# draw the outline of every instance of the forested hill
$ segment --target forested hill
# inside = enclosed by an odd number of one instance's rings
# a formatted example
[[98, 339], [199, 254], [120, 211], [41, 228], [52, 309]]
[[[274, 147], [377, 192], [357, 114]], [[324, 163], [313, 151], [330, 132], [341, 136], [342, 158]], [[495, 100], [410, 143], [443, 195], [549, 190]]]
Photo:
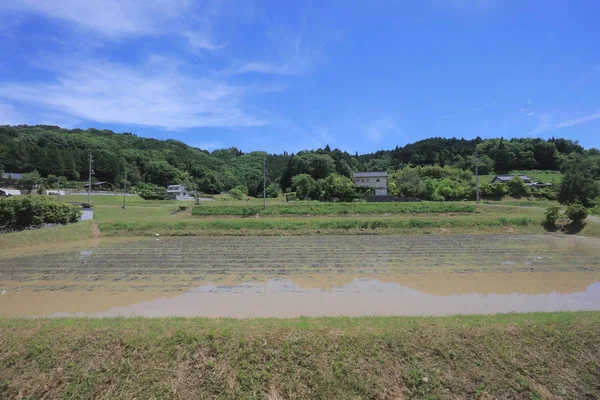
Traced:
[[36, 170], [43, 176], [53, 175], [64, 176], [70, 180], [83, 180], [87, 178], [89, 152], [93, 155], [94, 180], [107, 181], [120, 186], [126, 173], [128, 183], [135, 185], [144, 181], [162, 186], [173, 183], [181, 183], [200, 188], [204, 192], [219, 192], [241, 185], [247, 187], [250, 195], [255, 195], [262, 190], [263, 155], [267, 155], [268, 180], [285, 188], [290, 187], [292, 177], [306, 172], [318, 180], [334, 173], [350, 177], [353, 171], [384, 170], [395, 170], [407, 165], [449, 165], [464, 169], [473, 169], [475, 151], [479, 153], [481, 174], [519, 169], [558, 170], [562, 159], [573, 153], [598, 156], [598, 150], [585, 150], [576, 142], [563, 139], [485, 139], [477, 138], [472, 140], [431, 138], [391, 150], [361, 155], [328, 148], [301, 152], [297, 154], [267, 154], [263, 152], [244, 153], [236, 148], [208, 151], [192, 147], [175, 140], [158, 140], [140, 137], [130, 133], [117, 134], [109, 130], [79, 129], [68, 130], [53, 126], [0, 126], [0, 170], [15, 172], [28, 172]]

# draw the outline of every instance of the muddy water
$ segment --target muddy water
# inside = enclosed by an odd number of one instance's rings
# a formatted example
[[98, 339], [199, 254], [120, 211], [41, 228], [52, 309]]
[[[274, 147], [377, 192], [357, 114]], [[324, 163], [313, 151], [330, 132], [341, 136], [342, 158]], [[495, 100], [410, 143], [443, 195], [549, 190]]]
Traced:
[[[329, 291], [318, 289], [305, 289], [288, 280], [269, 280], [264, 285], [248, 283], [232, 287], [219, 287], [211, 284], [194, 288], [188, 292], [169, 299], [163, 298], [138, 303], [123, 307], [116, 307], [106, 311], [87, 314], [95, 317], [118, 316], [144, 316], [151, 317], [172, 316], [239, 317], [287, 317], [308, 316], [423, 315], [482, 314], [513, 312], [600, 310], [600, 283], [596, 282], [588, 286], [584, 291], [566, 294], [552, 293], [534, 295], [521, 293], [484, 295], [477, 293], [443, 296], [432, 295], [394, 283], [383, 283], [379, 280], [365, 279], [355, 279], [348, 285], [333, 288]], [[57, 313], [53, 316], [70, 316], [63, 313]], [[78, 312], [76, 316], [87, 315]]]
[[0, 253], [0, 316], [115, 316], [119, 315], [172, 316], [280, 317], [342, 315], [443, 315], [461, 313], [482, 313], [600, 309], [600, 240], [554, 235], [500, 236], [378, 236], [170, 238], [130, 240], [102, 239], [92, 245], [79, 243], [72, 248], [63, 248]]

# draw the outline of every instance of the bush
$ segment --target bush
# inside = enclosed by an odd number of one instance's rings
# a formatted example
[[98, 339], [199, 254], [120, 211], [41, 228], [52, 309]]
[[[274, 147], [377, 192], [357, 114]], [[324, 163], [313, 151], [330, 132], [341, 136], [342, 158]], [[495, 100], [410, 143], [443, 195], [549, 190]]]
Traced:
[[588, 211], [583, 205], [576, 203], [569, 205], [566, 211], [566, 214], [569, 219], [575, 223], [579, 223], [583, 221], [587, 218], [588, 214]]
[[169, 199], [167, 189], [163, 187], [151, 184], [146, 184], [144, 188], [139, 193], [140, 197], [146, 200], [165, 200]]
[[550, 225], [552, 226], [556, 226], [556, 222], [560, 216], [560, 207], [557, 205], [551, 205], [546, 208], [545, 213], [545, 222]]
[[280, 189], [279, 185], [272, 183], [271, 184], [267, 186], [266, 191], [267, 197], [272, 198], [276, 198], [278, 197], [280, 193]]
[[508, 190], [510, 194], [510, 195], [519, 197], [528, 195], [528, 191], [522, 179], [518, 176], [514, 176], [508, 183]]
[[81, 207], [60, 203], [51, 198], [45, 197], [33, 197], [25, 196], [23, 197], [13, 197], [6, 199], [0, 200], [0, 226], [4, 228], [22, 228], [34, 225], [40, 225], [46, 223], [65, 224], [79, 221], [81, 214]]
[[229, 191], [229, 195], [233, 198], [238, 200], [242, 200], [244, 198], [244, 194], [240, 189], [234, 188]]
[[540, 189], [536, 189], [532, 190], [533, 197], [534, 196], [538, 198], [543, 198], [549, 200], [553, 200], [551, 201], [557, 200], [557, 192], [555, 189], [551, 188], [538, 188]]
[[298, 200], [297, 199], [296, 192], [288, 192], [290, 193], [286, 193], [285, 196], [287, 202], [294, 201]]

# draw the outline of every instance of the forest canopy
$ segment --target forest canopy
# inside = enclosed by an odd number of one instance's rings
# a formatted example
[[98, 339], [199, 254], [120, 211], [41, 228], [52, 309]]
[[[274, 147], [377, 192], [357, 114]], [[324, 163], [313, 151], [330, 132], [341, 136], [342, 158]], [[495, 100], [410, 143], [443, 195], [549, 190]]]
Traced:
[[600, 153], [596, 149], [586, 150], [575, 141], [559, 138], [484, 139], [430, 138], [389, 150], [383, 150], [368, 154], [353, 154], [327, 146], [323, 149], [301, 151], [295, 154], [269, 154], [258, 151], [246, 153], [236, 147], [210, 151], [193, 147], [175, 139], [159, 140], [141, 137], [129, 132], [115, 133], [109, 130], [86, 129], [65, 129], [54, 126], [0, 126], [0, 170], [15, 172], [38, 172], [44, 177], [53, 176], [64, 177], [70, 181], [87, 180], [90, 152], [93, 158], [93, 180], [106, 181], [120, 188], [126, 176], [128, 185], [138, 185], [144, 182], [160, 186], [171, 184], [184, 184], [206, 193], [216, 193], [243, 186], [249, 195], [254, 196], [262, 192], [263, 158], [266, 157], [267, 179], [273, 193], [277, 193], [276, 184], [285, 192], [294, 188], [294, 177], [301, 175], [318, 181], [330, 177], [337, 182], [352, 177], [352, 172], [384, 170], [393, 173], [405, 167], [440, 166], [442, 170], [418, 170], [419, 174], [441, 173], [440, 179], [447, 179], [442, 188], [415, 184], [414, 173], [400, 172], [392, 176], [393, 190], [396, 194], [429, 193], [433, 196], [456, 198], [460, 196], [460, 190], [452, 185], [450, 180], [468, 181], [469, 177], [460, 171], [474, 171], [475, 153], [479, 156], [479, 174], [488, 174], [527, 169], [558, 171], [565, 162], [579, 156], [586, 158], [593, 177], [597, 179], [600, 168]]

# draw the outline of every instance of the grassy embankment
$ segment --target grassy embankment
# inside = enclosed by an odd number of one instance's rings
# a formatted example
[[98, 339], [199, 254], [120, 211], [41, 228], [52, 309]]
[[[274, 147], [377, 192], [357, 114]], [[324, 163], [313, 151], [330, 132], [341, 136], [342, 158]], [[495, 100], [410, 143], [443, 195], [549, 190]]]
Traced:
[[[301, 202], [291, 205], [271, 205], [264, 211], [258, 206], [213, 206], [205, 205], [194, 208], [193, 216], [172, 220], [123, 221], [101, 222], [98, 227], [103, 234], [114, 236], [136, 236], [154, 234], [182, 236], [195, 235], [229, 235], [326, 234], [433, 233], [427, 230], [436, 229], [463, 233], [494, 230], [501, 231], [507, 228], [518, 229], [522, 232], [541, 232], [542, 213], [537, 210], [526, 210], [515, 208], [477, 208], [474, 204], [452, 203], [382, 203], [376, 204], [362, 203], [343, 204], [328, 203]], [[248, 215], [258, 216], [258, 218], [244, 218]]]
[[233, 205], [221, 206], [205, 205], [194, 207], [191, 215], [202, 216], [231, 215], [243, 216], [266, 215], [334, 215], [369, 214], [446, 213], [474, 213], [477, 207], [473, 204], [455, 203], [435, 203], [431, 202], [409, 203], [333, 203], [311, 202], [299, 202], [292, 204], [279, 204], [269, 205], [265, 211], [261, 205], [251, 205], [247, 206]]
[[262, 319], [245, 320], [168, 318], [164, 319], [3, 319], [0, 337], [0, 398], [269, 398], [374, 398], [443, 399], [466, 398], [570, 399], [597, 398], [600, 385], [600, 312], [548, 313], [430, 318], [397, 317]]

